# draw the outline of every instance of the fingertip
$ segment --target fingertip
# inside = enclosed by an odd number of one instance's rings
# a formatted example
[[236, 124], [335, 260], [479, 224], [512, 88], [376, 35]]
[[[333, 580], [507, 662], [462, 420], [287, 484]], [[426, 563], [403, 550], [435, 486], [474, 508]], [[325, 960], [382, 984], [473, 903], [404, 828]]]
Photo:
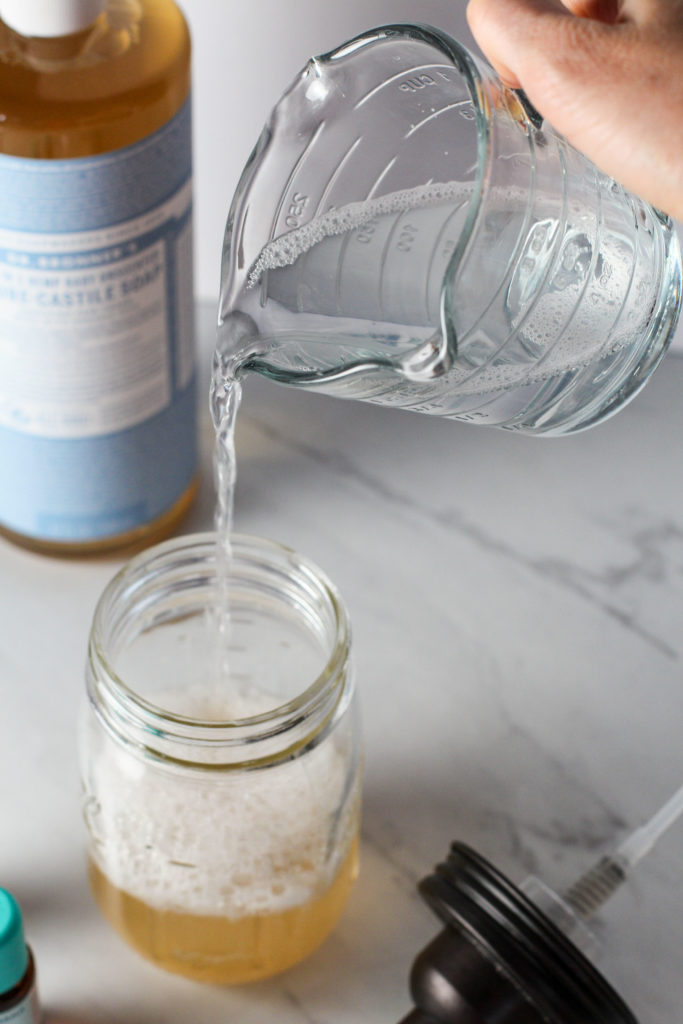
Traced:
[[615, 24], [619, 18], [622, 4], [620, 0], [564, 0], [565, 5], [571, 12], [580, 17], [598, 20], [608, 24]]

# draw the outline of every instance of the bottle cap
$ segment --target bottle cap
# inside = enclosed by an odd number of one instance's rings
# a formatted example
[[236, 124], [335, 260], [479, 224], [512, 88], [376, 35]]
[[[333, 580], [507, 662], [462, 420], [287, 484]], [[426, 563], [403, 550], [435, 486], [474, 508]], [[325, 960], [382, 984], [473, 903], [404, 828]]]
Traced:
[[21, 911], [16, 901], [10, 893], [0, 887], [0, 994], [4, 993], [15, 987], [21, 980], [26, 972], [28, 965], [28, 953], [25, 941]]
[[67, 35], [80, 31], [92, 23], [105, 8], [107, 0], [0, 0], [0, 18], [9, 27], [23, 36], [32, 37], [54, 37]]
[[634, 1016], [602, 975], [579, 950], [519, 889], [479, 854], [461, 842], [452, 844], [448, 859], [419, 884], [421, 895], [446, 926], [418, 956], [411, 971], [411, 990], [415, 1008], [400, 1024], [638, 1024]]

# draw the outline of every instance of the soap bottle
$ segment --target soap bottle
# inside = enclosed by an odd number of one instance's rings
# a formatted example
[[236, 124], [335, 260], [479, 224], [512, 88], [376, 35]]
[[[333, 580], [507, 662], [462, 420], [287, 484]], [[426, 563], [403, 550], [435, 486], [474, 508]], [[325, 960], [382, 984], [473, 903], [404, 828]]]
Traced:
[[39, 1006], [35, 978], [35, 966], [31, 951], [25, 942], [23, 924], [20, 908], [14, 898], [7, 890], [0, 888], [0, 1024], [41, 1024], [42, 1014]]
[[190, 65], [190, 40], [186, 21], [173, 0], [0, 0], [0, 532], [26, 547], [57, 554], [84, 554], [122, 547], [140, 547], [169, 533], [189, 506], [197, 487], [195, 370], [193, 326]]

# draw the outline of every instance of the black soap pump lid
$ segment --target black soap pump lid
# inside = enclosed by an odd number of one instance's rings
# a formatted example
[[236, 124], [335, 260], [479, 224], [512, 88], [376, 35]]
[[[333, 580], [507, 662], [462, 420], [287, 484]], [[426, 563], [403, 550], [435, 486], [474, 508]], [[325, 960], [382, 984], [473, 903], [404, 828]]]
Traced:
[[598, 970], [560, 930], [518, 887], [507, 879], [483, 857], [463, 843], [454, 842], [447, 860], [418, 885], [422, 896], [446, 926], [418, 956], [413, 965], [410, 984], [415, 1008], [400, 1024], [637, 1024], [636, 1018]]

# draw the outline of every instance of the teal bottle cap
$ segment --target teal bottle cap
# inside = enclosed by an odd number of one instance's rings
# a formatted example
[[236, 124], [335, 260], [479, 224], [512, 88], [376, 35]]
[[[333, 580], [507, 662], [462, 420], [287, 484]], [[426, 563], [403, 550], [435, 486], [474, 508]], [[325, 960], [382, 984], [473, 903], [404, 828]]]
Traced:
[[16, 986], [21, 980], [26, 972], [28, 965], [28, 953], [25, 941], [21, 911], [14, 897], [4, 889], [0, 888], [0, 995]]

